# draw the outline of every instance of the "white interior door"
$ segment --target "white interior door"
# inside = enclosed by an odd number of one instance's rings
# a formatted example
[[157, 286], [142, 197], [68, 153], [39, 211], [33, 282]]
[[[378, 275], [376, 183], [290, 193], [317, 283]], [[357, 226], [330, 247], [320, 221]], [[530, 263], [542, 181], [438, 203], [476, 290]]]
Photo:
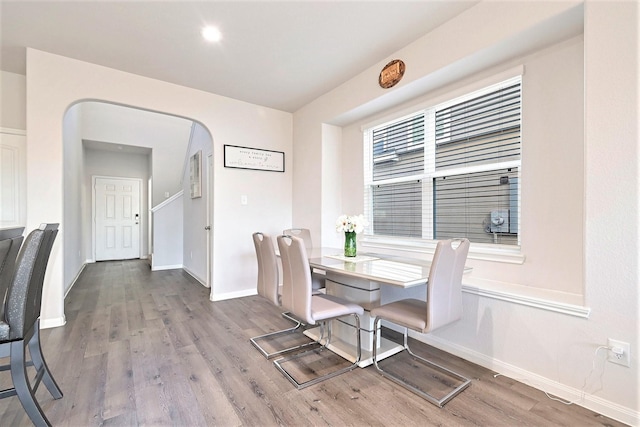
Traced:
[[213, 187], [212, 183], [213, 175], [213, 164], [212, 155], [208, 155], [207, 159], [206, 182], [206, 189], [205, 194], [207, 199], [206, 204], [206, 213], [207, 223], [205, 227], [207, 235], [206, 243], [207, 247], [207, 258], [206, 267], [207, 271], [206, 278], [206, 286], [211, 289], [213, 269], [212, 257], [213, 231], [211, 226], [213, 222], [212, 219], [213, 206], [212, 208], [213, 198]]
[[108, 178], [96, 177], [94, 186], [95, 254], [96, 261], [140, 258], [140, 180], [121, 178]]

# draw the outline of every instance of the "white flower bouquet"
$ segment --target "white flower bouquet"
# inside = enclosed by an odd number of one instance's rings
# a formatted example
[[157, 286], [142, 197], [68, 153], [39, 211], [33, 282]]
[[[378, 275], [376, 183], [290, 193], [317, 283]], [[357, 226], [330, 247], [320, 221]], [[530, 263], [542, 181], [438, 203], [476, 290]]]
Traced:
[[339, 216], [336, 222], [336, 232], [352, 232], [359, 233], [363, 231], [364, 227], [368, 225], [368, 222], [361, 213], [360, 215], [351, 215], [353, 216], [343, 215]]

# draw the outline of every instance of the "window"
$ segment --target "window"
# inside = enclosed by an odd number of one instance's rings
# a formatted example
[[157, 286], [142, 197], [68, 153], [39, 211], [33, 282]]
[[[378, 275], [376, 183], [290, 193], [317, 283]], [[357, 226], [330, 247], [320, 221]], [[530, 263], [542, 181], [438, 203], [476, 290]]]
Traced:
[[521, 78], [517, 77], [449, 101], [365, 130], [365, 203], [370, 224], [367, 234], [426, 239], [443, 239], [455, 237], [468, 237], [472, 242], [496, 244], [518, 245], [520, 193], [521, 131]]

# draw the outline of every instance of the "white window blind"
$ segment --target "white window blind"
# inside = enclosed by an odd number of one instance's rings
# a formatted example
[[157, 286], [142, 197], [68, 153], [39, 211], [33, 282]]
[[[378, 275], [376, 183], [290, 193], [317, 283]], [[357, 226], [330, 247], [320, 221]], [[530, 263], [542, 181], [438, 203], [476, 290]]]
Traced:
[[371, 213], [373, 234], [422, 238], [422, 179], [424, 171], [424, 112], [419, 112], [371, 130], [371, 142], [372, 152], [369, 163], [371, 182], [368, 193], [371, 197]]
[[520, 81], [506, 87], [448, 106], [436, 108], [435, 117], [436, 169], [466, 166], [474, 164], [489, 164], [498, 161], [504, 161], [520, 159]]

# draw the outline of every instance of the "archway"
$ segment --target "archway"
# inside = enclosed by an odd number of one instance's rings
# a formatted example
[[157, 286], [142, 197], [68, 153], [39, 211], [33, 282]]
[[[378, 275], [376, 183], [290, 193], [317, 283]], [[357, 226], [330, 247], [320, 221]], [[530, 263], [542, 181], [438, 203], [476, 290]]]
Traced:
[[[207, 269], [210, 250], [204, 228], [211, 223], [206, 207], [210, 194], [204, 193], [200, 201], [192, 200], [189, 194], [189, 158], [195, 150], [210, 156], [214, 150], [210, 132], [196, 121], [172, 115], [100, 101], [82, 101], [74, 104], [66, 112], [63, 119], [64, 170], [63, 183], [64, 214], [63, 219], [64, 282], [66, 294], [85, 263], [95, 261], [95, 234], [93, 216], [93, 176], [107, 176], [139, 179], [142, 183], [140, 218], [140, 258], [149, 259], [153, 269], [183, 268], [206, 287], [211, 273]], [[174, 212], [178, 210], [177, 216], [168, 218], [172, 225], [158, 230], [152, 226], [155, 213], [166, 211], [169, 204]], [[166, 257], [160, 262], [152, 263], [152, 254], [160, 249]], [[172, 233], [176, 235], [155, 238], [160, 233]], [[188, 214], [189, 221], [181, 221]], [[202, 186], [207, 191], [211, 186]], [[178, 237], [181, 244], [175, 244]], [[177, 227], [176, 218], [181, 222]]]

